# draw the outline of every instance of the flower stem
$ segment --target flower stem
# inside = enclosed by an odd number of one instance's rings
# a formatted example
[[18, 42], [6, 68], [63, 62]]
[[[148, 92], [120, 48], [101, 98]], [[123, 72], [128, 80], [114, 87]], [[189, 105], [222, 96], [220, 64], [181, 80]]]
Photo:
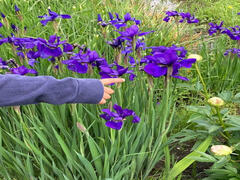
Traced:
[[208, 99], [209, 97], [208, 91], [207, 90], [206, 85], [204, 81], [198, 66], [198, 64], [196, 61], [195, 66], [195, 67], [199, 76], [201, 83], [202, 83], [205, 94], [205, 98]]
[[[169, 108], [169, 98], [170, 88], [170, 84], [171, 76], [173, 68], [172, 67], [168, 67], [167, 74], [165, 78], [165, 86], [166, 90], [165, 97], [166, 95], [165, 99], [164, 104], [165, 102], [165, 109], [163, 121], [162, 132], [164, 132], [166, 128], [167, 118], [168, 120]], [[167, 144], [164, 148], [165, 162], [165, 171], [168, 173], [170, 170], [170, 165], [171, 159], [169, 147]], [[167, 143], [168, 139], [167, 140], [167, 135], [166, 133], [163, 137], [163, 143]]]
[[[218, 118], [219, 120], [220, 125], [222, 126], [223, 130], [225, 130], [225, 128], [226, 128], [221, 114], [220, 113], [220, 109], [218, 106], [216, 109]], [[225, 132], [226, 136], [223, 136], [228, 139], [229, 139], [230, 135], [228, 131]]]

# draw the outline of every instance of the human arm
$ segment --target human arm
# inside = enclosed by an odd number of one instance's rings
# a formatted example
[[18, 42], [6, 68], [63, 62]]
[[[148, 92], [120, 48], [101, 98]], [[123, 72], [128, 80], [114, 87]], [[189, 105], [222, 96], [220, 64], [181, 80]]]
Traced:
[[11, 106], [31, 104], [36, 104], [42, 102], [53, 104], [76, 103], [83, 103], [96, 104], [100, 102], [103, 98], [104, 92], [104, 88], [103, 84], [100, 80], [96, 79], [79, 79], [70, 77], [62, 79], [56, 79], [50, 76], [39, 76], [35, 77], [29, 76], [23, 76], [11, 74], [4, 75], [0, 75], [0, 106]]

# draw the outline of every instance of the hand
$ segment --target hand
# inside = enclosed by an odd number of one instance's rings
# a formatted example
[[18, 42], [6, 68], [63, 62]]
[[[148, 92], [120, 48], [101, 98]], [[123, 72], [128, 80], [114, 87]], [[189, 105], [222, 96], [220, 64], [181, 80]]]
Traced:
[[104, 87], [104, 93], [103, 97], [99, 103], [97, 104], [105, 104], [107, 99], [110, 99], [111, 97], [110, 95], [114, 93], [114, 89], [113, 91], [111, 88], [104, 86], [107, 85], [114, 83], [121, 83], [125, 81], [125, 79], [121, 78], [108, 78], [106, 79], [102, 79], [100, 80], [102, 83]]

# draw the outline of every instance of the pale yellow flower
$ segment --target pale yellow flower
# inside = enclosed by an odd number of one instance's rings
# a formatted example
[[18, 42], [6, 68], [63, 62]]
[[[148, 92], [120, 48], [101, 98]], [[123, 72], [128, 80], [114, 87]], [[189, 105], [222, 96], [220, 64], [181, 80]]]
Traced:
[[221, 98], [217, 97], [213, 97], [209, 99], [208, 98], [208, 103], [213, 106], [218, 107], [220, 107], [224, 105], [224, 102]]
[[198, 62], [202, 60], [203, 59], [202, 56], [201, 56], [197, 54], [190, 54], [188, 57], [188, 59], [192, 59], [193, 58], [197, 60]]
[[232, 149], [232, 148], [225, 145], [213, 145], [211, 148], [211, 152], [215, 154], [213, 155], [221, 156], [225, 156], [231, 154], [233, 150]]

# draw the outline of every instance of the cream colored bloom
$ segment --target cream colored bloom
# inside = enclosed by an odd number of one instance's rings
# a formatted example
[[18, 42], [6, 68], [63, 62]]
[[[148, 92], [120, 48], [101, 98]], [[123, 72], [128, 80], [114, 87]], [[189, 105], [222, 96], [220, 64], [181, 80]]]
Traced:
[[208, 103], [213, 106], [218, 107], [220, 107], [224, 105], [224, 102], [221, 98], [217, 97], [213, 97], [209, 99], [208, 98]]
[[220, 156], [224, 156], [228, 155], [232, 153], [232, 148], [225, 145], [215, 145], [211, 147], [211, 152], [215, 154], [214, 155]]
[[195, 59], [199, 62], [200, 60], [201, 62], [203, 58], [201, 58], [203, 57], [197, 54], [190, 54], [188, 57], [188, 59], [194, 58]]

